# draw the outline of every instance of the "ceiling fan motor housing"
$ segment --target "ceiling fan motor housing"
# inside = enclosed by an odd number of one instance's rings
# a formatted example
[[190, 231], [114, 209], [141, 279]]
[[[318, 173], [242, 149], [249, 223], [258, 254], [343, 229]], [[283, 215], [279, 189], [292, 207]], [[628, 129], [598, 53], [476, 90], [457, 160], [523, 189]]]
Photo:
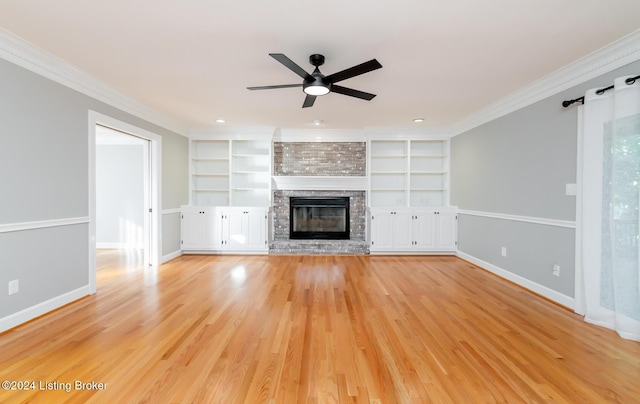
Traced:
[[309, 58], [310, 64], [311, 64], [316, 67], [323, 65], [325, 61], [325, 57], [323, 55], [319, 54], [311, 54]]

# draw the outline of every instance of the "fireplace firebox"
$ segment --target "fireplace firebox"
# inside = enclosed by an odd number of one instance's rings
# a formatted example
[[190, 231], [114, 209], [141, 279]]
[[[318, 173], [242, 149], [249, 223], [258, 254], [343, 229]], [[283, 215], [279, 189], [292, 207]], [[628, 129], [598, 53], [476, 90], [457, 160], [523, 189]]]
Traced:
[[323, 239], [346, 240], [350, 239], [349, 214], [349, 197], [290, 197], [290, 239]]

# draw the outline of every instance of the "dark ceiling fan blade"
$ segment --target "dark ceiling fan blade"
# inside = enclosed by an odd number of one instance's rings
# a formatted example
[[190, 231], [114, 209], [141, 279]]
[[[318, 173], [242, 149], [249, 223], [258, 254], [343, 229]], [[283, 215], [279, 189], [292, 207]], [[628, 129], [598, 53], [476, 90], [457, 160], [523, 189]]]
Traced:
[[309, 81], [313, 81], [313, 77], [289, 58], [283, 54], [279, 53], [270, 53], [269, 55], [278, 61], [286, 67], [304, 79]]
[[303, 104], [302, 108], [312, 107], [317, 97], [313, 95], [309, 95], [307, 94]]
[[286, 88], [301, 87], [304, 85], [301, 83], [299, 84], [291, 84], [279, 85], [265, 86], [261, 86], [247, 87], [247, 89], [252, 90], [256, 90], [273, 89]]
[[337, 93], [358, 98], [370, 101], [372, 99], [377, 96], [374, 94], [368, 93], [353, 89], [337, 85], [331, 85], [331, 92]]
[[330, 75], [326, 76], [325, 78], [329, 83], [334, 83], [354, 77], [380, 68], [383, 66], [375, 59], [371, 60], [363, 63]]

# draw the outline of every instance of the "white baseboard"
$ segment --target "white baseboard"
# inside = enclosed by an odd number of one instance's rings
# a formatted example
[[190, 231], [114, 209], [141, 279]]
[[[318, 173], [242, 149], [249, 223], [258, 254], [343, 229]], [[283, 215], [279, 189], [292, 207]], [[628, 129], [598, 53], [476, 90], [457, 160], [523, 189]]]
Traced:
[[168, 261], [183, 255], [183, 253], [180, 249], [176, 251], [166, 255], [162, 256], [161, 261], [161, 263], [164, 263]]
[[457, 256], [478, 266], [492, 273], [534, 292], [572, 310], [575, 310], [575, 299], [558, 292], [547, 287], [536, 283], [506, 270], [465, 253], [461, 251], [458, 251]]
[[456, 255], [455, 251], [448, 250], [436, 251], [398, 251], [388, 250], [390, 251], [382, 250], [370, 250], [369, 256], [370, 255], [426, 255], [424, 256], [431, 255]]
[[123, 249], [127, 248], [125, 243], [113, 242], [96, 242], [96, 249]]
[[86, 296], [90, 295], [90, 289], [88, 285], [82, 287], [64, 294], [35, 305], [3, 318], [0, 318], [0, 333], [1, 333], [49, 312], [59, 308], [67, 304]]
[[211, 249], [209, 250], [182, 250], [182, 254], [197, 255], [269, 255], [268, 250], [223, 250]]
[[96, 242], [96, 248], [99, 249], [143, 249], [145, 248], [141, 245], [134, 245], [129, 243], [123, 242]]

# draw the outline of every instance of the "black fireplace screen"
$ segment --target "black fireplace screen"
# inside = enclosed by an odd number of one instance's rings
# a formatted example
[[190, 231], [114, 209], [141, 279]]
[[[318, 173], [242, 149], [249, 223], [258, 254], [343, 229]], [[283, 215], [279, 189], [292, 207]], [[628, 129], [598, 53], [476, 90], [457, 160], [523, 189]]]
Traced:
[[290, 197], [290, 239], [349, 239], [349, 197]]

